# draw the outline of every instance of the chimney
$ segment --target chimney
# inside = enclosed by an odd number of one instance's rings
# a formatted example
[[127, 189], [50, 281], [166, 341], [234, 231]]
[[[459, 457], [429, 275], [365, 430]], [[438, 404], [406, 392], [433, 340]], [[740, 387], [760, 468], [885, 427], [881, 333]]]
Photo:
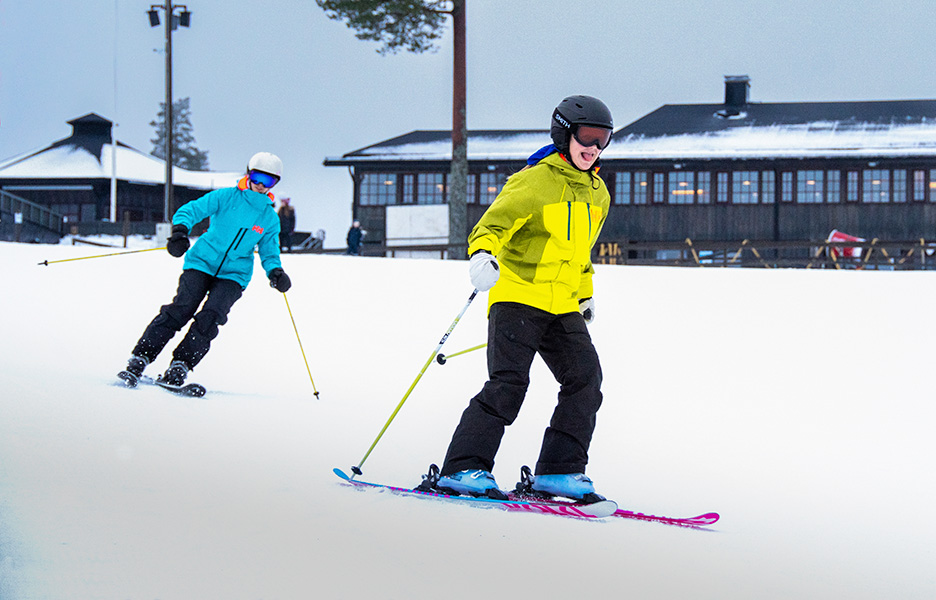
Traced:
[[746, 75], [738, 75], [736, 76], [725, 76], [725, 102], [726, 107], [739, 109], [745, 106], [748, 101], [748, 92], [750, 85], [750, 78]]

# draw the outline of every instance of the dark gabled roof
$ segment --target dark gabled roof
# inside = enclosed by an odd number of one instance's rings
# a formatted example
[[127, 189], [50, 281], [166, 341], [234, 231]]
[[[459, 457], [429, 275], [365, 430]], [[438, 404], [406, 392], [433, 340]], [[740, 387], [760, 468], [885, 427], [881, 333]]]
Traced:
[[888, 127], [900, 125], [927, 124], [936, 123], [936, 100], [901, 100], [897, 101], [778, 103], [748, 103], [731, 109], [724, 104], [695, 104], [665, 105], [618, 131], [614, 136], [616, 140], [635, 135], [653, 137], [720, 132], [736, 128], [802, 126], [814, 123], [828, 124], [833, 122], [838, 130], [856, 127], [866, 129], [870, 126]]

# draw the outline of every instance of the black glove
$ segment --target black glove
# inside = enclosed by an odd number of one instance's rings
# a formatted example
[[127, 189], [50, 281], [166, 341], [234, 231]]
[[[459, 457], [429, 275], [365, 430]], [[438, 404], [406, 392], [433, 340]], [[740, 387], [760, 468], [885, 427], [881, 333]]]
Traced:
[[168, 239], [167, 246], [167, 251], [174, 257], [181, 257], [190, 248], [190, 243], [188, 237], [188, 228], [184, 225], [178, 224], [173, 226], [171, 235]]
[[291, 286], [291, 280], [282, 268], [275, 268], [269, 273], [270, 286], [283, 293], [289, 290]]

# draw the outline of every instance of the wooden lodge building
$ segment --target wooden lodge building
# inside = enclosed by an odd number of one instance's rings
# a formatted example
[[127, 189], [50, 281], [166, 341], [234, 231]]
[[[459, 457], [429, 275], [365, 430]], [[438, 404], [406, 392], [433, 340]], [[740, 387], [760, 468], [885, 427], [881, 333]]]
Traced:
[[[823, 242], [834, 228], [867, 239], [899, 241], [936, 238], [936, 100], [770, 103], [750, 101], [748, 76], [726, 77], [723, 103], [665, 105], [615, 132], [612, 144], [603, 152], [600, 172], [612, 195], [612, 207], [599, 241], [625, 249], [642, 243], [683, 247], [686, 241], [724, 243], [726, 248], [746, 240], [759, 242]], [[443, 208], [451, 151], [450, 131], [416, 131], [326, 160], [325, 166], [348, 166], [354, 183], [353, 214], [369, 232], [368, 241], [380, 246], [444, 243], [449, 231]], [[548, 129], [533, 131], [470, 131], [468, 145], [469, 173], [468, 224], [470, 228], [496, 196], [509, 175], [523, 167], [528, 156], [550, 142]]]

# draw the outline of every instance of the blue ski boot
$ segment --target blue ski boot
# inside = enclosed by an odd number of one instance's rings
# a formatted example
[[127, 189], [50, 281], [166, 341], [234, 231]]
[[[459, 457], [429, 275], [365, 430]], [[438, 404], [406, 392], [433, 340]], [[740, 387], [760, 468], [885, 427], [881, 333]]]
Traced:
[[592, 503], [605, 500], [603, 496], [596, 493], [592, 480], [582, 473], [556, 474], [538, 475], [533, 478], [531, 489], [536, 493], [567, 498], [587, 503]]
[[467, 495], [475, 497], [486, 497], [499, 500], [508, 500], [507, 495], [499, 489], [493, 475], [488, 471], [477, 469], [475, 470], [464, 470], [445, 476], [441, 476], [435, 484], [435, 489], [443, 493], [458, 495]]

